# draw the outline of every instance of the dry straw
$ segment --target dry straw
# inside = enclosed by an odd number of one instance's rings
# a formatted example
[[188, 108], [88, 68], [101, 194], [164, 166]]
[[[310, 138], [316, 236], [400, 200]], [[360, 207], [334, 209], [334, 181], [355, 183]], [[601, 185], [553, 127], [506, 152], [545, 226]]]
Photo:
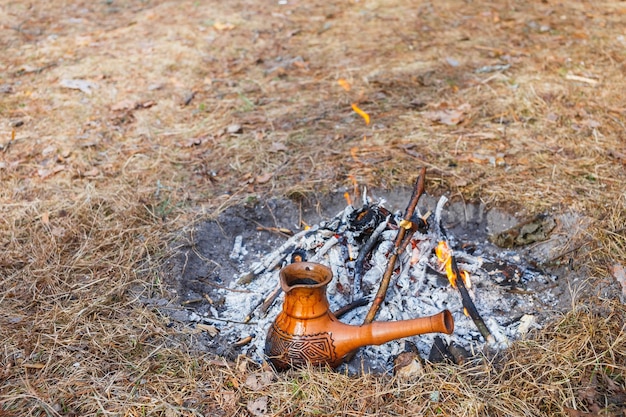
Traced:
[[[626, 405], [624, 306], [615, 300], [620, 292], [609, 271], [626, 263], [624, 181], [625, 147], [623, 11], [618, 3], [446, 1], [274, 2], [99, 2], [80, 6], [56, 0], [27, 7], [19, 2], [2, 2], [0, 17], [0, 145], [0, 416], [155, 416], [336, 415], [559, 416], [624, 415]], [[174, 234], [226, 207], [270, 195], [314, 200], [319, 193], [357, 184], [387, 188], [410, 187], [421, 165], [428, 168], [427, 190], [527, 213], [576, 211], [590, 219], [583, 246], [566, 257], [590, 285], [582, 289], [573, 281], [573, 310], [500, 355], [480, 357], [464, 366], [430, 365], [414, 380], [368, 375], [353, 377], [325, 370], [304, 369], [273, 376], [268, 383], [251, 385], [247, 378], [265, 370], [244, 360], [230, 364], [194, 348], [194, 333], [137, 302], [140, 296], [170, 297], [162, 268]], [[352, 103], [371, 117], [368, 126], [351, 108]], [[341, 89], [336, 80], [347, 79], [352, 89]]]

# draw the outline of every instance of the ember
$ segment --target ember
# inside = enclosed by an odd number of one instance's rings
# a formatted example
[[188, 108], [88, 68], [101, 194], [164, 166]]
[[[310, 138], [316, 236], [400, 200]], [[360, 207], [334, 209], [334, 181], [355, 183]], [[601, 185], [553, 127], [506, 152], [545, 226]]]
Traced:
[[[331, 268], [334, 277], [326, 289], [331, 310], [345, 323], [360, 325], [376, 315], [376, 321], [395, 321], [433, 315], [444, 309], [452, 311], [455, 322], [455, 332], [449, 336], [441, 335], [437, 348], [441, 349], [441, 340], [446, 345], [475, 352], [486, 345], [498, 349], [507, 347], [509, 340], [520, 338], [532, 327], [538, 327], [537, 298], [532, 291], [513, 291], [502, 283], [500, 270], [511, 269], [517, 271], [518, 286], [535, 279], [548, 284], [553, 278], [531, 268], [512, 251], [501, 251], [487, 241], [467, 242], [471, 252], [464, 251], [453, 236], [446, 233], [443, 226], [444, 207], [448, 198], [440, 197], [433, 215], [427, 209], [423, 214], [416, 206], [402, 214], [388, 210], [385, 200], [363, 197], [362, 205], [356, 209], [351, 203], [330, 220], [318, 223], [292, 235], [272, 252], [264, 254], [226, 288], [219, 289], [225, 302], [219, 309], [213, 306], [202, 316], [195, 316], [197, 322], [214, 325], [219, 331], [221, 339], [236, 342], [247, 340], [241, 351], [262, 362], [266, 331], [281, 309], [284, 295], [279, 287], [278, 272], [284, 265], [297, 261], [318, 262]], [[404, 339], [380, 345], [361, 348], [350, 365], [355, 373], [363, 366], [374, 371], [387, 371], [391, 369], [391, 359], [404, 350]], [[436, 335], [422, 335], [408, 339], [423, 357], [428, 357]], [[237, 253], [246, 254], [245, 242], [235, 239]], [[541, 303], [551, 303], [549, 288]], [[380, 300], [380, 309], [372, 313], [376, 298]], [[415, 205], [423, 191], [412, 194]], [[389, 276], [388, 287], [383, 290], [385, 276]]]

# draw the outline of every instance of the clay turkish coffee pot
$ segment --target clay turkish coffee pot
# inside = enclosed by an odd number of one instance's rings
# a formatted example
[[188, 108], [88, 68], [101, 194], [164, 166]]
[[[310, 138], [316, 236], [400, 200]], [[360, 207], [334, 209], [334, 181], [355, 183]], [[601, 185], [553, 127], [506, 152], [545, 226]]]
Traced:
[[432, 316], [392, 322], [376, 322], [359, 326], [343, 324], [329, 310], [329, 304], [326, 294], [326, 287], [332, 278], [332, 271], [324, 265], [306, 262], [297, 262], [284, 267], [280, 272], [280, 283], [285, 295], [283, 307], [268, 331], [264, 352], [278, 370], [308, 363], [319, 365], [327, 364], [333, 368], [339, 366], [346, 355], [357, 348], [369, 345], [379, 345], [397, 339], [421, 334], [438, 332], [450, 334], [454, 331], [454, 320], [448, 309]]

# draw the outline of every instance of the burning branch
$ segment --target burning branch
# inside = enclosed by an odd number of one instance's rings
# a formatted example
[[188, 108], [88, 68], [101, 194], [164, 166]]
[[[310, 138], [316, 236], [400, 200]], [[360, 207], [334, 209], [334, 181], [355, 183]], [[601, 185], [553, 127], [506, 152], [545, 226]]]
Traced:
[[462, 300], [462, 304], [467, 314], [473, 321], [484, 339], [490, 344], [494, 343], [495, 339], [483, 320], [469, 294], [467, 287], [469, 284], [469, 274], [465, 271], [460, 271], [451, 247], [449, 246], [447, 236], [441, 220], [441, 208], [447, 200], [443, 196], [438, 205], [436, 214], [436, 222], [439, 232], [440, 240], [435, 250], [437, 257], [444, 267], [449, 281], [451, 285], [459, 290]]
[[394, 244], [394, 248], [389, 260], [386, 270], [371, 306], [364, 320], [364, 324], [371, 323], [374, 319], [386, 295], [397, 258], [405, 249], [413, 234], [417, 229], [417, 225], [413, 220], [415, 209], [420, 198], [423, 194], [425, 190], [425, 168], [422, 168], [416, 181], [411, 199], [406, 209], [404, 218], [400, 225]]

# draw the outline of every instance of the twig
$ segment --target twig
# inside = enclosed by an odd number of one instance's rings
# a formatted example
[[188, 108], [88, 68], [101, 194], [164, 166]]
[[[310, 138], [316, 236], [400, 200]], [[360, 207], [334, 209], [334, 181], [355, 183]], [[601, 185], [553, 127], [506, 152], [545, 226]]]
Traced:
[[4, 145], [0, 145], [0, 149], [1, 149], [3, 153], [5, 153], [9, 150], [10, 146], [14, 143], [16, 134], [16, 132], [14, 128], [11, 133], [11, 139]]
[[276, 233], [285, 236], [293, 236], [294, 232], [289, 229], [280, 227], [268, 227], [260, 225], [259, 224], [256, 228], [257, 231], [268, 231], [266, 232]]
[[472, 300], [466, 287], [451, 247], [448, 240], [447, 234], [444, 228], [441, 214], [444, 206], [447, 201], [446, 197], [442, 196], [437, 205], [435, 213], [435, 221], [440, 239], [444, 242], [447, 247], [448, 253], [450, 260], [450, 266], [456, 279], [454, 283], [459, 291], [462, 299], [462, 304], [468, 314], [475, 324], [484, 339], [489, 343], [495, 342], [495, 339], [487, 327], [485, 323]]
[[327, 240], [323, 246], [311, 257], [310, 262], [319, 262], [328, 251], [335, 245], [339, 242], [339, 240], [337, 236], [332, 236], [331, 238]]
[[455, 274], [457, 278], [455, 283], [461, 295], [463, 306], [485, 340], [490, 344], [496, 341], [484, 322], [484, 321], [477, 310], [475, 305], [472, 300], [466, 287], [464, 281], [457, 264], [454, 256], [451, 252], [450, 256], [451, 258], [451, 265], [453, 273]]
[[222, 285], [214, 283], [215, 282], [210, 281], [208, 277], [199, 277], [197, 281], [210, 286], [221, 289], [231, 292], [242, 293], [251, 293], [253, 292], [249, 290], [232, 288]]
[[259, 309], [261, 313], [261, 314], [265, 315], [269, 309], [274, 303], [280, 294], [282, 289], [280, 285], [277, 285], [273, 291], [267, 296], [262, 304]]
[[339, 319], [346, 314], [356, 308], [361, 307], [366, 305], [369, 301], [367, 297], [362, 297], [340, 308], [333, 313], [338, 319]]
[[257, 302], [253, 307], [248, 314], [243, 320], [244, 323], [248, 323], [252, 318], [254, 314], [257, 309], [261, 309], [261, 314], [265, 314], [269, 308], [280, 294], [282, 290], [280, 284], [272, 290], [264, 297]]
[[262, 261], [252, 265], [251, 271], [241, 276], [237, 281], [237, 285], [246, 285], [253, 281], [254, 279], [267, 270], [271, 270], [279, 264], [289, 253], [298, 248], [298, 244], [301, 238], [303, 238], [306, 234], [315, 232], [318, 228], [316, 227], [309, 229], [300, 231], [294, 235], [281, 245], [278, 249], [273, 252]]
[[[386, 295], [395, 266], [396, 261], [398, 257], [404, 250], [409, 242], [410, 238], [417, 228], [412, 220], [416, 207], [421, 196], [423, 195], [425, 188], [424, 184], [425, 180], [425, 168], [422, 168], [418, 177], [416, 180], [411, 199], [407, 207], [403, 221], [400, 225], [394, 244], [394, 248], [389, 260], [386, 270], [375, 297], [363, 323], [367, 324], [373, 321]], [[408, 237], [405, 239], [408, 230]]]

